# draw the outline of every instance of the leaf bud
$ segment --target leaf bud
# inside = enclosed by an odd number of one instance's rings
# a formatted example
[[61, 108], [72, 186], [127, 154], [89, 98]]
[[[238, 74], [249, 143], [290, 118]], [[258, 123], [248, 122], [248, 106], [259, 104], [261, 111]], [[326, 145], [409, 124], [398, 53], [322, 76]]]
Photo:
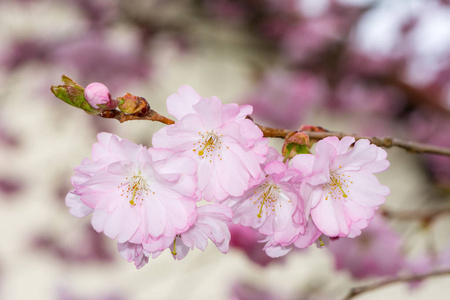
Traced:
[[118, 108], [123, 112], [127, 114], [140, 114], [144, 115], [145, 114], [150, 110], [150, 106], [146, 100], [145, 98], [133, 95], [129, 93], [128, 93], [123, 96], [116, 99], [120, 102], [119, 103]]

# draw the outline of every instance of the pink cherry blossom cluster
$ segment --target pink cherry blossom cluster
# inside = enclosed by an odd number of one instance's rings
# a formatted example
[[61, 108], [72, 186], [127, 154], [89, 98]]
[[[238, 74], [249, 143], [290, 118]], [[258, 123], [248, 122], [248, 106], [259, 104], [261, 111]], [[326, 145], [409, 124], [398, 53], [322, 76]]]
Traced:
[[[73, 188], [66, 197], [66, 203], [73, 215], [82, 217], [92, 213], [92, 225], [94, 229], [117, 241], [120, 255], [140, 268], [168, 248], [176, 259], [182, 259], [194, 248], [205, 250], [210, 239], [224, 254], [229, 250], [230, 234], [228, 227], [230, 222], [255, 229], [261, 235], [265, 253], [271, 257], [283, 256], [295, 247], [306, 248], [322, 237], [356, 237], [368, 226], [378, 207], [384, 202], [390, 190], [381, 184], [373, 174], [386, 170], [389, 165], [385, 151], [366, 140], [355, 141], [353, 137], [338, 138], [330, 137], [317, 142], [314, 154], [298, 154], [285, 163], [282, 155], [269, 146], [261, 130], [247, 117], [253, 112], [250, 105], [224, 104], [216, 97], [206, 98], [201, 96], [189, 86], [183, 86], [167, 99], [168, 112], [176, 119], [175, 123], [164, 127], [153, 135], [151, 149], [108, 133], [99, 133], [97, 143], [93, 145], [91, 160], [86, 157], [76, 169], [72, 180]], [[198, 205], [203, 198], [207, 203]]]

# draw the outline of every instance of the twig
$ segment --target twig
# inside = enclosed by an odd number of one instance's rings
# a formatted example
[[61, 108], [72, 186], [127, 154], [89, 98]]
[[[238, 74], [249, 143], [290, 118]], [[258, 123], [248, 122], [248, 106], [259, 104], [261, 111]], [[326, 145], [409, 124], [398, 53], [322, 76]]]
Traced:
[[146, 113], [144, 114], [126, 114], [121, 111], [117, 110], [107, 110], [102, 112], [99, 116], [103, 117], [104, 118], [112, 118], [116, 119], [121, 123], [126, 122], [124, 121], [139, 120], [146, 120], [155, 121], [163, 123], [167, 125], [170, 125], [175, 123], [174, 121], [162, 115], [151, 109]]
[[[346, 136], [353, 136], [356, 140], [363, 139], [368, 139], [372, 143], [378, 146], [386, 148], [397, 147], [402, 148], [409, 152], [417, 153], [421, 153], [436, 154], [441, 155], [450, 156], [450, 148], [441, 147], [428, 144], [420, 143], [411, 141], [403, 140], [397, 138], [385, 137], [373, 137], [361, 136], [353, 134], [344, 133], [340, 132], [303, 132], [308, 135], [310, 139], [314, 139], [318, 140], [326, 138], [326, 137], [335, 136], [341, 139]], [[257, 124], [259, 128], [263, 131], [265, 137], [281, 138], [285, 138], [290, 131], [285, 129], [279, 129], [262, 126]]]
[[450, 111], [441, 103], [445, 103], [437, 95], [432, 93], [432, 92], [420, 89], [406, 82], [400, 78], [394, 75], [382, 76], [378, 76], [368, 75], [368, 79], [373, 79], [383, 84], [390, 85], [402, 91], [407, 97], [407, 99], [417, 105], [424, 105], [430, 108], [434, 109], [434, 111], [446, 117], [450, 117]]
[[450, 269], [442, 270], [434, 271], [427, 273], [419, 275], [415, 275], [401, 276], [384, 280], [377, 283], [372, 284], [364, 286], [356, 287], [352, 288], [347, 295], [343, 300], [348, 300], [353, 298], [363, 293], [396, 283], [403, 282], [419, 281], [431, 277], [435, 277], [445, 275], [450, 275]]
[[[378, 146], [388, 148], [394, 147], [399, 147], [414, 153], [426, 153], [450, 156], [450, 148], [446, 148], [432, 145], [403, 140], [395, 138], [385, 137], [381, 138], [377, 137], [370, 137], [344, 133], [340, 132], [320, 132], [304, 131], [304, 133], [308, 135], [310, 139], [320, 140], [331, 136], [335, 136], [341, 139], [346, 136], [353, 136], [356, 140], [363, 139], [367, 139], [372, 143]], [[135, 120], [147, 120], [160, 122], [169, 125], [174, 124], [174, 121], [164, 116], [159, 114], [155, 111], [150, 109], [146, 114], [126, 114], [118, 110], [112, 110], [104, 111], [99, 115], [104, 118], [113, 118], [119, 120], [121, 123], [126, 121]], [[265, 137], [280, 138], [284, 138], [292, 131], [285, 129], [280, 129], [267, 127], [255, 123], [262, 131]]]

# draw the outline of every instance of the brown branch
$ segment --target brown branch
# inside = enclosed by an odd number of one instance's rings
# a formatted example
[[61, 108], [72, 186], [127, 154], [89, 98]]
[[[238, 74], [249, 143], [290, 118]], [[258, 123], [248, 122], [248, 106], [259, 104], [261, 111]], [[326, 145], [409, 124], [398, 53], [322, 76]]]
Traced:
[[[433, 145], [398, 139], [399, 138], [383, 137], [375, 137], [361, 136], [353, 134], [344, 133], [340, 132], [310, 132], [306, 131], [305, 133], [312, 139], [320, 140], [331, 136], [335, 136], [341, 139], [346, 136], [353, 136], [356, 140], [363, 139], [368, 139], [372, 143], [378, 146], [386, 148], [397, 147], [402, 148], [409, 152], [418, 153], [438, 154], [439, 155], [450, 156], [450, 148], [441, 147]], [[265, 137], [281, 138], [285, 138], [290, 131], [285, 129], [279, 129], [267, 127], [256, 124], [263, 132]]]
[[419, 275], [415, 275], [401, 276], [395, 278], [391, 278], [372, 284], [364, 286], [356, 287], [352, 288], [347, 295], [343, 300], [348, 300], [353, 298], [363, 293], [370, 291], [390, 285], [395, 283], [417, 281], [432, 277], [435, 277], [445, 275], [450, 275], [450, 269], [446, 270], [442, 270], [434, 271], [427, 273]]
[[163, 123], [167, 125], [170, 125], [175, 123], [174, 121], [162, 115], [151, 109], [146, 113], [144, 114], [126, 114], [121, 111], [117, 110], [110, 110], [104, 111], [98, 116], [100, 116], [104, 118], [112, 118], [116, 119], [121, 123], [126, 122], [124, 121], [139, 120], [146, 120], [155, 121]]
[[[410, 152], [436, 154], [441, 155], [450, 156], [450, 149], [442, 147], [426, 144], [403, 140], [395, 138], [386, 137], [382, 138], [376, 137], [369, 137], [339, 132], [322, 132], [304, 131], [304, 133], [308, 135], [310, 139], [320, 140], [330, 136], [335, 136], [341, 139], [345, 136], [353, 136], [356, 140], [363, 139], [367, 139], [372, 143], [378, 146], [387, 148], [396, 147], [402, 148]], [[126, 114], [118, 110], [111, 110], [103, 111], [99, 116], [106, 118], [113, 118], [122, 123], [126, 121], [135, 120], [147, 120], [160, 122], [169, 125], [174, 124], [173, 120], [162, 115], [151, 109], [146, 114]], [[267, 127], [255, 123], [262, 131], [265, 137], [280, 138], [284, 138], [292, 131], [285, 129], [280, 129]]]

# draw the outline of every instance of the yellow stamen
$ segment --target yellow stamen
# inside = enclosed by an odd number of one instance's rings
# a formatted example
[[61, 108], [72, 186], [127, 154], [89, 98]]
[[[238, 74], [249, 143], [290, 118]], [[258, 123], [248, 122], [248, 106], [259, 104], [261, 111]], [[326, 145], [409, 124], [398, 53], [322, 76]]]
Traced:
[[262, 194], [262, 200], [260, 204], [259, 214], [258, 212], [257, 217], [260, 218], [262, 217], [262, 213], [263, 207], [265, 203], [267, 200], [272, 198], [271, 192], [273, 188], [273, 186], [270, 186], [269, 189]]
[[348, 196], [344, 191], [340, 182], [340, 181], [333, 176], [331, 176], [331, 181], [340, 189], [342, 193], [344, 198], [347, 198]]
[[325, 246], [325, 245], [322, 240], [320, 236], [319, 239], [320, 245], [319, 246], [321, 247]]
[[176, 248], [176, 238], [175, 236], [174, 241], [173, 246], [174, 244], [173, 249], [171, 252], [173, 255], [177, 255]]
[[214, 140], [211, 136], [206, 142], [205, 146], [198, 152], [198, 155], [201, 156], [204, 154], [204, 150], [208, 147], [214, 144], [215, 141]]
[[136, 195], [137, 189], [138, 191], [138, 186], [135, 184], [133, 189], [132, 198], [129, 202], [131, 205], [135, 205], [134, 199]]

